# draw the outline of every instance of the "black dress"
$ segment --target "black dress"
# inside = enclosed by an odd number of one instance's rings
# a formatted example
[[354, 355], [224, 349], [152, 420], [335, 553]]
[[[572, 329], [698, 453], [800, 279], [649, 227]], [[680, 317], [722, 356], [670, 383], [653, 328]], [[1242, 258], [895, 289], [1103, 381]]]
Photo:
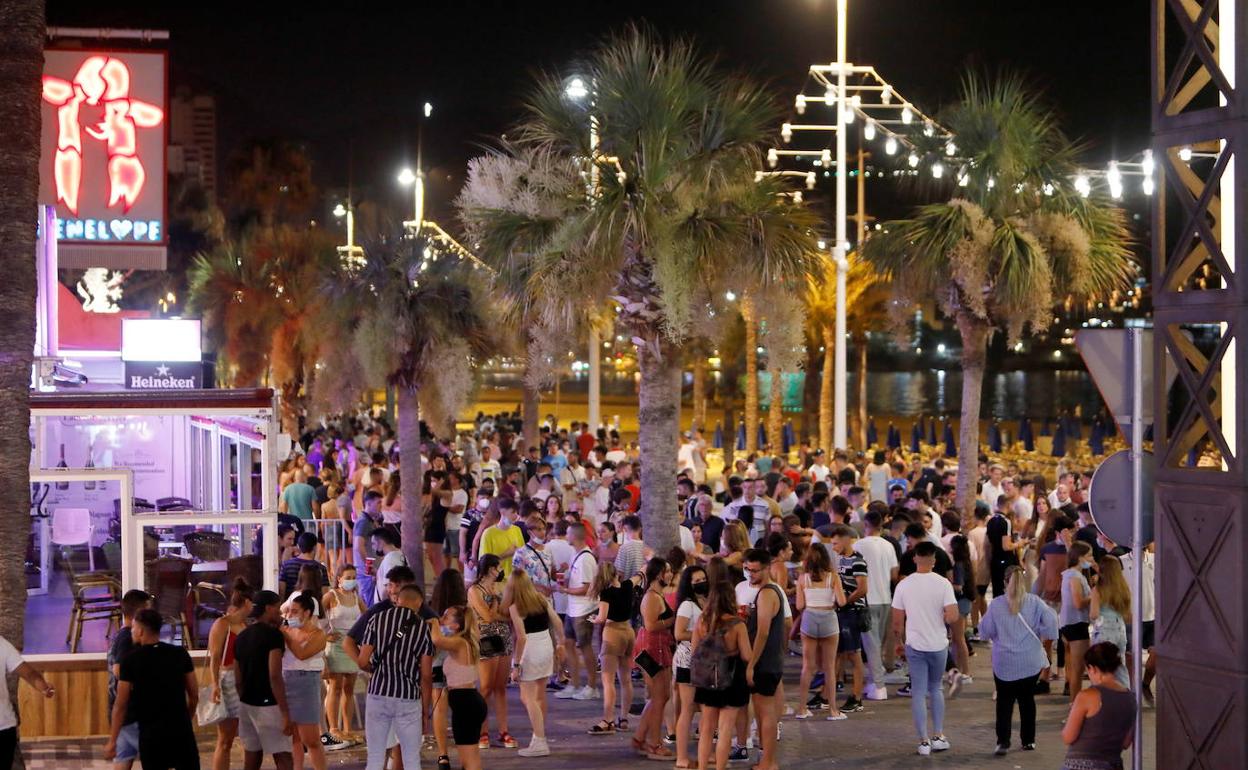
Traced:
[[732, 681], [727, 689], [721, 690], [712, 690], [696, 687], [694, 697], [695, 703], [712, 708], [741, 708], [747, 706], [750, 700], [750, 693], [746, 678], [746, 663], [733, 653], [737, 658]]

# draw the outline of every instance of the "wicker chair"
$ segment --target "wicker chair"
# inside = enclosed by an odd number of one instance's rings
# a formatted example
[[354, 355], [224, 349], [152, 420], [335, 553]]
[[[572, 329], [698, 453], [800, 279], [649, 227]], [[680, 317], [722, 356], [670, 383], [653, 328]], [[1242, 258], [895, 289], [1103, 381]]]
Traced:
[[153, 608], [159, 612], [164, 622], [172, 629], [175, 636], [181, 632], [184, 646], [193, 650], [195, 646], [195, 635], [187, 613], [192, 561], [177, 557], [161, 557], [145, 564], [147, 591], [153, 595]]
[[229, 558], [231, 545], [222, 533], [210, 531], [195, 531], [185, 535], [182, 539], [188, 553], [197, 560], [206, 562], [217, 561], [223, 561]]
[[62, 567], [68, 579], [73, 597], [71, 616], [67, 631], [66, 642], [72, 652], [77, 652], [81, 640], [83, 625], [87, 622], [97, 620], [107, 620], [106, 638], [111, 638], [112, 633], [120, 628], [122, 620], [121, 603], [121, 582], [116, 574], [108, 571], [78, 572], [74, 568], [72, 559], [62, 554]]
[[223, 583], [208, 581], [199, 582], [194, 587], [193, 591], [195, 599], [195, 616], [196, 620], [206, 617], [219, 617], [224, 614], [230, 593], [236, 580], [241, 576], [253, 590], [260, 590], [263, 585], [263, 570], [261, 557], [256, 555], [247, 555], [228, 559]]

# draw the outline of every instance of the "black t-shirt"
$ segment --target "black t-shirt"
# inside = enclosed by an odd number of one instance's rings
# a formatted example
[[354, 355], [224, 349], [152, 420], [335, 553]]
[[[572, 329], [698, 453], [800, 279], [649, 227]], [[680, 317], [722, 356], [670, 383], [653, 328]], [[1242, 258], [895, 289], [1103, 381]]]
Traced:
[[799, 504], [791, 512], [798, 517], [800, 526], [804, 528], [811, 528], [812, 518], [811, 512]]
[[701, 542], [709, 548], [712, 553], [718, 553], [721, 546], [721, 539], [725, 524], [724, 520], [718, 516], [711, 515], [706, 521], [699, 521], [702, 531]]
[[263, 622], [257, 622], [246, 628], [238, 635], [235, 644], [235, 657], [239, 671], [239, 680], [237, 686], [241, 703], [254, 706], [268, 706], [277, 704], [270, 684], [269, 655], [272, 650], [284, 651], [285, 643], [283, 634], [276, 627]]
[[1001, 565], [1013, 565], [1018, 563], [1016, 552], [1003, 549], [1003, 540], [1010, 534], [1010, 525], [1005, 516], [998, 514], [991, 517], [986, 524], [986, 538], [990, 546], [992, 562]]
[[[116, 698], [118, 678], [114, 674], [114, 666], [118, 665], [132, 653], [137, 648], [132, 639], [130, 626], [123, 626], [113, 638], [106, 656], [106, 664], [108, 671], [108, 711], [110, 715]], [[134, 704], [132, 700], [127, 709], [124, 724], [129, 724], [135, 721], [136, 717]]]
[[189, 654], [184, 648], [162, 642], [137, 647], [120, 662], [120, 680], [130, 684], [132, 713], [145, 734], [153, 727], [169, 726], [190, 727], [190, 715], [187, 702], [186, 674], [193, 672], [193, 664]]
[[[952, 560], [944, 550], [938, 547], [935, 553], [935, 563], [933, 571], [943, 577], [948, 578], [953, 568]], [[910, 549], [903, 554], [899, 562], [899, 576], [904, 577], [916, 572], [917, 568], [915, 563], [914, 550]]]
[[829, 526], [831, 523], [830, 515], [828, 511], [815, 510], [811, 515], [811, 528], [818, 530], [822, 527]]
[[619, 586], [606, 588], [600, 593], [599, 600], [608, 604], [607, 619], [611, 621], [626, 621], [631, 620], [634, 596], [633, 584], [629, 582]]

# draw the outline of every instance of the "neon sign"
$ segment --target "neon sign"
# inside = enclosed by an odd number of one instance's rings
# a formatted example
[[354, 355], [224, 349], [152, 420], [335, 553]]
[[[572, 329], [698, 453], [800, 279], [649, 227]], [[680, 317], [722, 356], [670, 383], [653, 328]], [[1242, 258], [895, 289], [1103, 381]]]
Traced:
[[121, 244], [164, 244], [166, 112], [165, 53], [145, 51], [133, 52], [56, 49], [47, 51], [42, 82], [43, 117], [40, 201], [58, 207], [57, 238], [64, 242], [113, 242]]

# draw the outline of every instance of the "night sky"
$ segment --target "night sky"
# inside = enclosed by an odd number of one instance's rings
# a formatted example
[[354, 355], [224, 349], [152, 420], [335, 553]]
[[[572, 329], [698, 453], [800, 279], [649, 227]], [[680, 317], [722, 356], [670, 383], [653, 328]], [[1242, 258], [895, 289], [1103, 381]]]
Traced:
[[[279, 137], [306, 143], [313, 158], [316, 182], [326, 189], [346, 186], [349, 165], [357, 192], [398, 206], [408, 195], [394, 180], [395, 172], [414, 157], [417, 118], [426, 99], [436, 106], [424, 133], [426, 167], [434, 166], [430, 195], [435, 213], [459, 190], [466, 160], [508, 128], [536, 71], [571, 73], [576, 54], [630, 21], [646, 22], [659, 32], [692, 35], [705, 50], [776, 85], [778, 97], [789, 105], [811, 63], [831, 61], [835, 54], [835, 0], [743, 0], [639, 2], [429, 2], [334, 4], [274, 2], [75, 2], [48, 0], [49, 25], [168, 29], [172, 88], [182, 84], [217, 96], [221, 159], [250, 139]], [[1147, 4], [1125, 0], [850, 0], [849, 51], [853, 63], [871, 64], [928, 114], [956, 96], [959, 76], [969, 65], [990, 71], [1004, 67], [1025, 73], [1046, 90], [1069, 132], [1090, 142], [1089, 162], [1137, 154], [1148, 141], [1149, 12]]]

